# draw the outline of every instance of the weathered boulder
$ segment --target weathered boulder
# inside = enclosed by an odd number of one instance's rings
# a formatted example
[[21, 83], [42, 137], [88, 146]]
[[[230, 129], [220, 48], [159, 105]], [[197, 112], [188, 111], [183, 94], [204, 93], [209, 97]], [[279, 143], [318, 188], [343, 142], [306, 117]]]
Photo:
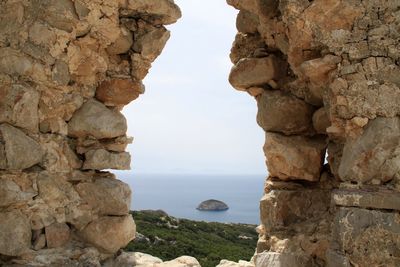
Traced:
[[160, 264], [160, 267], [200, 267], [200, 263], [194, 257], [186, 256], [182, 256], [173, 260], [164, 262], [165, 263]]
[[142, 35], [135, 37], [135, 41], [133, 47], [134, 51], [141, 54], [142, 57], [150, 61], [154, 61], [161, 53], [163, 49], [170, 37], [170, 32], [166, 28], [162, 27], [160, 28], [155, 28], [148, 32]]
[[264, 151], [266, 155], [266, 161], [269, 172], [272, 177], [276, 177], [283, 180], [297, 180], [318, 181], [324, 160], [326, 145], [325, 139], [319, 137], [317, 138], [311, 138], [300, 136], [286, 136], [275, 133], [266, 133], [266, 141], [264, 147]]
[[164, 261], [156, 257], [146, 254], [139, 252], [123, 252], [115, 259], [114, 259], [107, 261], [104, 265], [104, 267], [116, 267], [137, 266], [155, 266], [156, 264], [160, 264]]
[[98, 149], [96, 150], [90, 150], [85, 153], [85, 160], [82, 168], [85, 170], [99, 170], [108, 169], [125, 170], [129, 170], [130, 166], [131, 158], [129, 152], [124, 152], [120, 153], [110, 152], [104, 149]]
[[80, 183], [75, 187], [81, 198], [91, 206], [93, 210], [97, 211], [102, 215], [117, 215], [121, 216], [129, 213], [130, 204], [131, 202], [131, 191], [128, 185], [120, 181], [113, 178], [96, 178], [93, 183]]
[[[1, 124], [0, 127], [1, 138], [4, 143], [4, 148], [5, 154], [7, 161], [7, 169], [14, 170], [20, 170], [28, 168], [32, 166], [41, 162], [43, 156], [43, 152], [39, 144], [20, 130], [7, 124]], [[0, 151], [0, 155], [2, 154]]]
[[61, 0], [56, 2], [50, 1], [45, 1], [45, 5], [41, 6], [42, 7], [39, 13], [40, 16], [51, 26], [67, 32], [72, 32], [76, 25], [78, 21], [78, 17], [76, 13], [73, 1], [67, 0]]
[[252, 13], [245, 10], [241, 10], [238, 15], [237, 18], [236, 22], [236, 26], [239, 32], [246, 33], [250, 33], [252, 34], [257, 33], [257, 30], [259, 22], [258, 16]]
[[261, 58], [244, 58], [239, 61], [232, 69], [229, 77], [229, 81], [233, 87], [239, 90], [245, 90], [250, 87], [253, 87], [265, 85], [271, 80], [278, 80], [282, 78], [286, 75], [287, 69], [287, 65], [284, 61], [273, 55], [267, 57]]
[[93, 99], [90, 99], [77, 111], [75, 113], [68, 124], [68, 134], [73, 137], [81, 137], [92, 136], [98, 139], [108, 138], [112, 138], [125, 135], [127, 128], [126, 118], [118, 111], [108, 109], [105, 105]]
[[79, 169], [82, 165], [82, 163], [69, 143], [67, 138], [60, 135], [50, 134], [40, 135], [40, 143], [44, 152], [43, 160], [41, 165], [47, 170], [51, 172], [66, 172], [70, 171], [74, 169]]
[[131, 73], [132, 77], [137, 80], [143, 80], [147, 75], [151, 66], [151, 61], [145, 58], [139, 53], [132, 53], [131, 58], [131, 68], [132, 66]]
[[38, 197], [46, 203], [50, 207], [55, 209], [64, 208], [71, 204], [78, 202], [80, 198], [78, 194], [75, 190], [72, 184], [67, 181], [65, 176], [55, 173], [45, 172], [41, 172], [37, 178], [37, 185], [39, 194]]
[[364, 183], [368, 183], [372, 180], [383, 182], [387, 182], [400, 175], [400, 117], [392, 118], [378, 118], [369, 122], [363, 134], [354, 140], [349, 140], [344, 147], [339, 168], [339, 174], [341, 179], [345, 181], [355, 181]]
[[123, 54], [129, 51], [133, 44], [133, 38], [132, 33], [128, 30], [124, 28], [121, 28], [120, 31], [119, 37], [107, 48], [107, 52], [112, 55], [119, 54]]
[[28, 218], [22, 212], [18, 210], [7, 212], [0, 212], [0, 254], [11, 256], [16, 256], [20, 255], [25, 252], [30, 248], [31, 244], [31, 236], [32, 234], [30, 224]]
[[334, 241], [337, 246], [337, 251], [344, 253], [351, 263], [362, 266], [366, 263], [372, 266], [382, 265], [383, 266], [397, 266], [400, 262], [399, 258], [400, 230], [400, 218], [399, 214], [386, 211], [371, 210], [356, 208], [340, 208], [337, 213], [334, 223], [334, 228], [333, 233]]
[[61, 247], [68, 243], [70, 239], [70, 233], [71, 231], [67, 224], [63, 223], [55, 223], [51, 225], [46, 227], [45, 228], [45, 234], [48, 248], [54, 248]]
[[96, 98], [101, 101], [108, 106], [112, 106], [127, 105], [132, 101], [139, 97], [140, 94], [144, 93], [144, 86], [142, 82], [138, 82], [127, 79], [114, 79], [102, 82], [96, 91]]
[[235, 262], [227, 260], [221, 260], [219, 264], [215, 267], [253, 267], [255, 266], [254, 263], [241, 260], [239, 262]]
[[306, 267], [312, 266], [311, 263], [310, 259], [293, 254], [287, 253], [265, 252], [258, 254], [255, 257], [256, 266], [259, 267], [284, 267], [288, 266], [295, 267], [301, 267], [308, 266]]
[[39, 124], [38, 110], [39, 98], [40, 94], [35, 90], [29, 86], [25, 84], [14, 84], [8, 85], [0, 86], [0, 123], [6, 122], [12, 124], [16, 126], [33, 132], [37, 132]]
[[35, 192], [29, 191], [26, 192], [22, 190], [20, 186], [13, 181], [8, 179], [7, 180], [5, 175], [0, 181], [0, 207], [6, 207], [10, 205], [17, 204], [30, 201], [36, 194]]
[[135, 235], [136, 227], [131, 215], [129, 215], [122, 217], [102, 217], [99, 219], [92, 222], [82, 230], [77, 233], [87, 242], [93, 245], [97, 248], [106, 253], [110, 253], [111, 254], [117, 252], [121, 248], [126, 246], [130, 241], [134, 239]]
[[69, 121], [77, 109], [78, 109], [82, 106], [84, 101], [83, 97], [79, 94], [75, 92], [71, 93], [63, 93], [58, 90], [54, 90], [46, 89], [41, 94], [39, 105], [40, 132], [45, 133], [57, 133], [63, 135], [68, 135], [68, 128], [67, 121]]
[[[313, 225], [315, 226], [319, 223], [323, 223], [324, 220], [329, 220], [329, 210], [331, 198], [328, 190], [314, 189], [307, 189], [285, 190], [281, 190], [273, 190], [263, 196], [260, 202], [260, 215], [261, 221], [267, 232], [276, 231], [288, 231], [288, 228], [295, 232], [300, 231], [301, 234], [306, 234], [307, 231], [313, 231]], [[303, 224], [307, 223], [311, 228], [303, 227], [297, 227]]]
[[312, 117], [313, 126], [317, 133], [322, 134], [326, 134], [326, 130], [330, 125], [331, 124], [325, 108], [321, 108], [314, 112], [314, 113]]
[[265, 131], [280, 132], [289, 135], [305, 133], [312, 131], [312, 116], [314, 109], [313, 107], [302, 100], [290, 94], [277, 90], [265, 90], [257, 100], [258, 105], [257, 122]]
[[131, 15], [129, 16], [136, 15], [140, 15], [144, 17], [149, 21], [155, 24], [162, 24], [166, 25], [175, 23], [182, 15], [179, 7], [175, 4], [173, 0], [129, 0], [127, 4], [127, 9], [122, 11], [122, 14]]

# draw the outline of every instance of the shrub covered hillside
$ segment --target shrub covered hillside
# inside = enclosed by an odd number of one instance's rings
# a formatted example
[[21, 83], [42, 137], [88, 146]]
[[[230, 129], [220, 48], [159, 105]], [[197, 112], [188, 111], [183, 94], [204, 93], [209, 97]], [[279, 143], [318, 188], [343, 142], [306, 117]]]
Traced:
[[254, 254], [258, 236], [255, 230], [256, 225], [238, 224], [210, 223], [183, 219], [179, 219], [169, 216], [164, 211], [134, 211], [132, 213], [137, 225], [137, 237], [124, 250], [147, 253], [165, 260], [171, 260], [180, 256], [185, 255], [196, 257], [199, 261], [202, 267], [212, 267], [217, 266], [221, 259], [226, 259], [234, 261], [243, 260], [249, 260]]

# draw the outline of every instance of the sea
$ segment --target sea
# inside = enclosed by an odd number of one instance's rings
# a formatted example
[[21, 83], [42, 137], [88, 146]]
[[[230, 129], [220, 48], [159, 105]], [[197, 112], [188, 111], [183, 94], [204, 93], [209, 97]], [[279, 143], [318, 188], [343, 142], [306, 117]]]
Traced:
[[[119, 179], [130, 185], [133, 193], [131, 206], [131, 210], [162, 210], [175, 217], [208, 222], [236, 223], [259, 224], [259, 201], [262, 197], [265, 175], [197, 175], [167, 174], [138, 174], [130, 172], [117, 172], [116, 174]], [[200, 211], [195, 208], [202, 202], [209, 199], [215, 199], [225, 202], [230, 208], [225, 211]]]

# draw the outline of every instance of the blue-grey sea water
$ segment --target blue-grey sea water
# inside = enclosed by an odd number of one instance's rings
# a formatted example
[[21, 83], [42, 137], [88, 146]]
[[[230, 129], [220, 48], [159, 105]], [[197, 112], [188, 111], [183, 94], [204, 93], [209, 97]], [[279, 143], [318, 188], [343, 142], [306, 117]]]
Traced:
[[[262, 175], [217, 175], [213, 176], [209, 175], [153, 175], [148, 174], [144, 175], [135, 174], [130, 172], [118, 172], [117, 175], [119, 179], [129, 184], [133, 192], [131, 210], [153, 209], [161, 209], [174, 217], [211, 222], [240, 223], [244, 223], [259, 224], [259, 201], [262, 197], [263, 187], [265, 177]], [[201, 202], [208, 199], [215, 199], [223, 201], [230, 207], [229, 210], [220, 212], [200, 211], [196, 210], [197, 205]]]

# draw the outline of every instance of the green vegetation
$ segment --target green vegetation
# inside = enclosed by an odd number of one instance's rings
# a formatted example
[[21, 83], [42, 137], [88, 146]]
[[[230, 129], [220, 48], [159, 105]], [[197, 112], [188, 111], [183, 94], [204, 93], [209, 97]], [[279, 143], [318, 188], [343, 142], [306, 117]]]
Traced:
[[211, 223], [174, 218], [161, 211], [134, 211], [132, 214], [137, 225], [138, 237], [125, 248], [125, 250], [146, 253], [160, 258], [164, 261], [174, 259], [180, 256], [185, 255], [192, 256], [198, 259], [202, 267], [216, 267], [222, 258], [234, 261], [243, 260], [249, 260], [254, 254], [258, 236], [255, 230], [256, 225], [237, 224]]

